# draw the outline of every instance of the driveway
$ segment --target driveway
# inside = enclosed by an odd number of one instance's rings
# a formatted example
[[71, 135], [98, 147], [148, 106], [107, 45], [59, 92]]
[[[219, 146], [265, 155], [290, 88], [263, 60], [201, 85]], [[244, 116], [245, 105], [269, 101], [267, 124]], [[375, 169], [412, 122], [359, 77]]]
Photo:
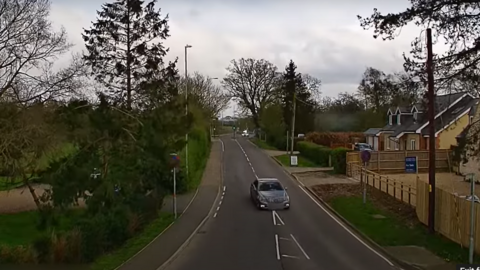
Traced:
[[[225, 191], [216, 211], [183, 251], [166, 269], [173, 270], [207, 269], [212, 270], [299, 270], [328, 270], [335, 269], [366, 270], [377, 269], [388, 270], [397, 268], [378, 251], [359, 240], [360, 238], [350, 232], [329, 213], [320, 206], [306, 190], [293, 180], [266, 154], [242, 138], [235, 140], [225, 137], [224, 168], [224, 179]], [[273, 212], [257, 210], [250, 201], [249, 186], [256, 177], [276, 177], [288, 188], [292, 206], [290, 210]]]

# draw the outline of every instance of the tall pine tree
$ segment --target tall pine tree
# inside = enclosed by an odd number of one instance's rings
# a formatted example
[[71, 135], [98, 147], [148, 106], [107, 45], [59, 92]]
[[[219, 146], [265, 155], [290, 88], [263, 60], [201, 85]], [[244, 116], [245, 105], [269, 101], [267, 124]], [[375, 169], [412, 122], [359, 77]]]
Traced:
[[168, 16], [162, 17], [159, 10], [155, 9], [156, 0], [151, 1], [147, 4], [141, 0], [117, 0], [112, 3], [103, 4], [101, 10], [97, 11], [98, 17], [90, 29], [85, 29], [82, 35], [87, 49], [84, 58], [91, 68], [96, 80], [102, 83], [107, 87], [109, 92], [129, 109], [135, 104], [136, 95], [140, 94], [142, 85], [151, 81], [164, 66], [163, 58], [168, 50], [162, 45], [162, 41], [169, 37]]
[[283, 76], [283, 82], [281, 94], [283, 109], [283, 115], [287, 130], [291, 132], [293, 115], [293, 100], [296, 93], [296, 113], [295, 134], [311, 132], [314, 128], [315, 106], [315, 102], [312, 98], [311, 95], [302, 79], [301, 73], [296, 72], [297, 67], [291, 59], [289, 63], [286, 67]]

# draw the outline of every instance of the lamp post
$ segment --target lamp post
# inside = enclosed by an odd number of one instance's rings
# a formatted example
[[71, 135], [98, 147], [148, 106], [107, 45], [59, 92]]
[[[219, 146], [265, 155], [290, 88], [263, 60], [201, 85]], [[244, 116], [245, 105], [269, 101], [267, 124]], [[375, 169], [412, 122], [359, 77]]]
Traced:
[[[186, 46], [185, 44], [185, 56], [184, 54], [185, 68], [184, 66], [185, 72], [186, 83], [185, 90], [185, 113], [187, 117], [188, 115], [188, 88], [189, 84], [188, 75], [188, 67], [187, 52], [188, 48], [192, 48], [192, 46], [187, 44]], [[188, 180], [189, 171], [188, 162], [188, 129], [185, 136], [186, 143], [185, 152], [186, 156], [185, 158], [186, 170], [186, 175]]]

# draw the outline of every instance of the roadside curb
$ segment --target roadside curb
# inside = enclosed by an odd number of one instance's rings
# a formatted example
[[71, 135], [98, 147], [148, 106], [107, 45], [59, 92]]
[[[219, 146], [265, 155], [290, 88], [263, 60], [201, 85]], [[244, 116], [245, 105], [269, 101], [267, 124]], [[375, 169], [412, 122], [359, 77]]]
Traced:
[[[222, 192], [222, 187], [224, 183], [224, 151], [222, 151], [221, 158], [221, 177], [216, 197], [209, 211], [205, 217], [193, 231], [191, 234], [177, 250], [174, 254], [167, 259], [163, 264], [159, 266], [156, 270], [163, 270], [173, 262], [187, 246], [200, 229], [206, 223], [213, 212]], [[223, 140], [219, 139], [219, 143], [223, 144]], [[172, 223], [169, 227], [174, 224]], [[198, 193], [198, 188], [197, 191]]]
[[[338, 218], [354, 232], [369, 244], [386, 256], [392, 261], [398, 265], [405, 269], [417, 270], [419, 269], [423, 270], [425, 268], [415, 265], [413, 265], [402, 260], [398, 259], [387, 251], [384, 248], [362, 232], [336, 211], [309, 187], [305, 186], [306, 190], [312, 195], [327, 209]], [[293, 174], [290, 174], [298, 181], [298, 177]]]

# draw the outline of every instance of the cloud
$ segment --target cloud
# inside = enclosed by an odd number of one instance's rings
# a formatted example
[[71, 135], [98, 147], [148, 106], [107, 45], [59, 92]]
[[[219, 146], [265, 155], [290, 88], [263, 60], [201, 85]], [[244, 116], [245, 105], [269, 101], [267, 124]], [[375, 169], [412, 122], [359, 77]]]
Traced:
[[[371, 66], [389, 72], [401, 70], [403, 62], [402, 53], [410, 49], [410, 41], [419, 34], [419, 30], [411, 27], [402, 30], [402, 35], [395, 41], [387, 42], [373, 39], [371, 32], [362, 30], [355, 15], [370, 15], [375, 6], [381, 10], [393, 12], [402, 10], [406, 6], [387, 4], [378, 0], [358, 1], [344, 0], [341, 6], [338, 2], [320, 1], [216, 1], [212, 0], [196, 1], [179, 0], [161, 4], [163, 14], [169, 13], [171, 36], [164, 44], [171, 49], [167, 60], [179, 59], [178, 67], [183, 74], [184, 66], [184, 47], [187, 43], [193, 46], [188, 52], [188, 72], [198, 71], [212, 77], [223, 77], [231, 60], [243, 57], [262, 58], [269, 60], [283, 70], [290, 59], [294, 60], [300, 72], [307, 73], [320, 78], [323, 82], [322, 91], [326, 96], [334, 96], [343, 91], [354, 92], [359, 81], [366, 67]], [[51, 16], [55, 25], [64, 25], [77, 52], [84, 48], [81, 36], [82, 28], [88, 28], [96, 15], [96, 10], [100, 8], [100, 1], [71, 2], [57, 0], [53, 2]]]

